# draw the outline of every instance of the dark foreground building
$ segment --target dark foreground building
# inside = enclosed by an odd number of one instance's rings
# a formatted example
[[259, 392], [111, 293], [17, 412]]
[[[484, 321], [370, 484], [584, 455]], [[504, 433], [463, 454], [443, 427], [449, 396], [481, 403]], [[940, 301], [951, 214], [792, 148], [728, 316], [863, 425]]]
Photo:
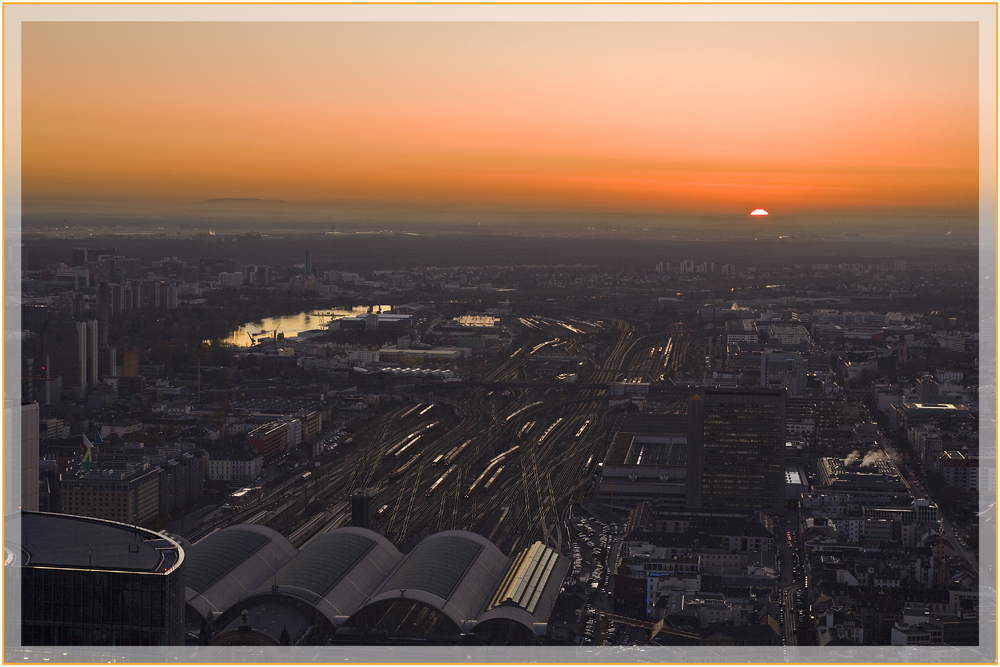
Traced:
[[318, 535], [299, 550], [272, 528], [242, 523], [216, 532], [192, 546], [148, 530], [104, 520], [56, 514], [25, 513], [6, 519], [6, 592], [22, 601], [22, 645], [107, 646], [180, 645], [481, 644], [537, 644], [544, 640], [551, 611], [570, 561], [538, 542], [509, 559], [487, 538], [465, 531], [446, 531], [426, 537], [405, 555], [380, 534], [364, 528], [346, 527]]
[[[53, 646], [180, 645], [184, 640], [185, 587], [184, 582], [184, 551], [176, 542], [151, 530], [105, 520], [57, 514], [27, 512], [5, 518], [5, 577], [8, 595], [20, 589], [22, 621], [22, 646]], [[10, 540], [20, 534], [17, 544]]]

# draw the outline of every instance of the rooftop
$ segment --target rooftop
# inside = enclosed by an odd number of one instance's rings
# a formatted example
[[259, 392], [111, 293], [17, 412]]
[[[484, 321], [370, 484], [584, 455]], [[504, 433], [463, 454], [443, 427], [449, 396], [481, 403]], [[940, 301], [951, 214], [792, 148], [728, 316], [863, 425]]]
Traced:
[[300, 596], [314, 603], [339, 582], [341, 578], [353, 568], [377, 542], [367, 536], [334, 531], [323, 535], [312, 542], [307, 549], [302, 550], [284, 567], [276, 574], [275, 581], [280, 590], [292, 589]]
[[413, 589], [425, 591], [445, 600], [449, 598], [482, 549], [482, 545], [462, 536], [455, 535], [440, 537], [434, 540], [423, 540], [382, 587], [380, 592]]
[[238, 524], [212, 534], [194, 545], [188, 550], [189, 558], [186, 575], [187, 602], [204, 615], [210, 610], [217, 612], [223, 611], [247, 593], [255, 589], [270, 577], [296, 553], [296, 549], [284, 536], [269, 528], [252, 524]]
[[605, 461], [605, 466], [639, 466], [662, 467], [685, 467], [687, 452], [686, 435], [675, 435], [643, 434], [619, 432], [615, 436]]
[[686, 443], [679, 443], [652, 436], [634, 436], [625, 459], [625, 465], [668, 466], [685, 466], [687, 447]]
[[25, 512], [5, 519], [5, 534], [7, 541], [20, 532], [20, 543], [4, 545], [16, 555], [20, 551], [20, 566], [78, 569], [78, 568], [156, 573], [160, 574], [172, 572], [184, 559], [184, 552], [176, 542], [160, 534], [143, 528], [105, 520], [60, 514]]

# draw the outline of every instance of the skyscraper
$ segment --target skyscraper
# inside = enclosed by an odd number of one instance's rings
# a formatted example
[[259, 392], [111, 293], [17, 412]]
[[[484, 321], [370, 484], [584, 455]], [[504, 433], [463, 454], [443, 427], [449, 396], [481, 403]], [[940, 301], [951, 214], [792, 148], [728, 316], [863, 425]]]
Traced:
[[43, 353], [49, 357], [53, 376], [62, 376], [63, 388], [72, 391], [76, 400], [83, 400], [86, 396], [87, 389], [98, 382], [98, 343], [99, 327], [97, 319], [85, 321], [53, 321], [46, 326], [42, 336]]
[[688, 503], [691, 508], [727, 510], [763, 510], [771, 514], [781, 513], [784, 503], [785, 391], [765, 389], [723, 389], [698, 387], [691, 392], [688, 449]]

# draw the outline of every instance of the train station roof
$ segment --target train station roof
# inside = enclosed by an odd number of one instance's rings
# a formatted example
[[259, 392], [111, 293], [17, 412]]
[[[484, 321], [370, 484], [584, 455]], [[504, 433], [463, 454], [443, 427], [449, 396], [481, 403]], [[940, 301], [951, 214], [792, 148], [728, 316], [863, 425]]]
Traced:
[[366, 606], [385, 600], [403, 598], [420, 601], [441, 611], [460, 627], [475, 619], [495, 592], [500, 579], [507, 570], [509, 559], [491, 542], [480, 535], [465, 531], [452, 530], [434, 534], [424, 539], [403, 559], [395, 570], [371, 598], [367, 601]]
[[404, 557], [385, 537], [371, 530], [354, 527], [343, 527], [316, 537], [277, 572], [273, 579], [265, 582], [251, 597], [274, 595], [289, 595], [303, 600], [311, 605], [334, 624], [336, 616], [349, 616], [363, 604], [369, 595]]
[[519, 622], [539, 634], [544, 634], [546, 624], [563, 580], [569, 568], [569, 561], [554, 550], [536, 541], [532, 546], [522, 551], [511, 563], [484, 613], [477, 618], [478, 623], [504, 618]]
[[187, 603], [205, 618], [210, 611], [217, 615], [263, 584], [297, 553], [295, 547], [281, 534], [269, 528], [253, 524], [240, 524], [215, 532], [187, 549], [186, 586]]

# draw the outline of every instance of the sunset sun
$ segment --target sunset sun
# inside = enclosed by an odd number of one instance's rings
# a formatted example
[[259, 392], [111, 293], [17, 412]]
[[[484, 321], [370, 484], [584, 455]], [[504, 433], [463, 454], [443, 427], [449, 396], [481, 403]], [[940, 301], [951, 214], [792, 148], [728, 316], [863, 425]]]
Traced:
[[767, 211], [759, 208], [754, 210], [749, 214], [752, 216], [767, 216], [769, 215]]

